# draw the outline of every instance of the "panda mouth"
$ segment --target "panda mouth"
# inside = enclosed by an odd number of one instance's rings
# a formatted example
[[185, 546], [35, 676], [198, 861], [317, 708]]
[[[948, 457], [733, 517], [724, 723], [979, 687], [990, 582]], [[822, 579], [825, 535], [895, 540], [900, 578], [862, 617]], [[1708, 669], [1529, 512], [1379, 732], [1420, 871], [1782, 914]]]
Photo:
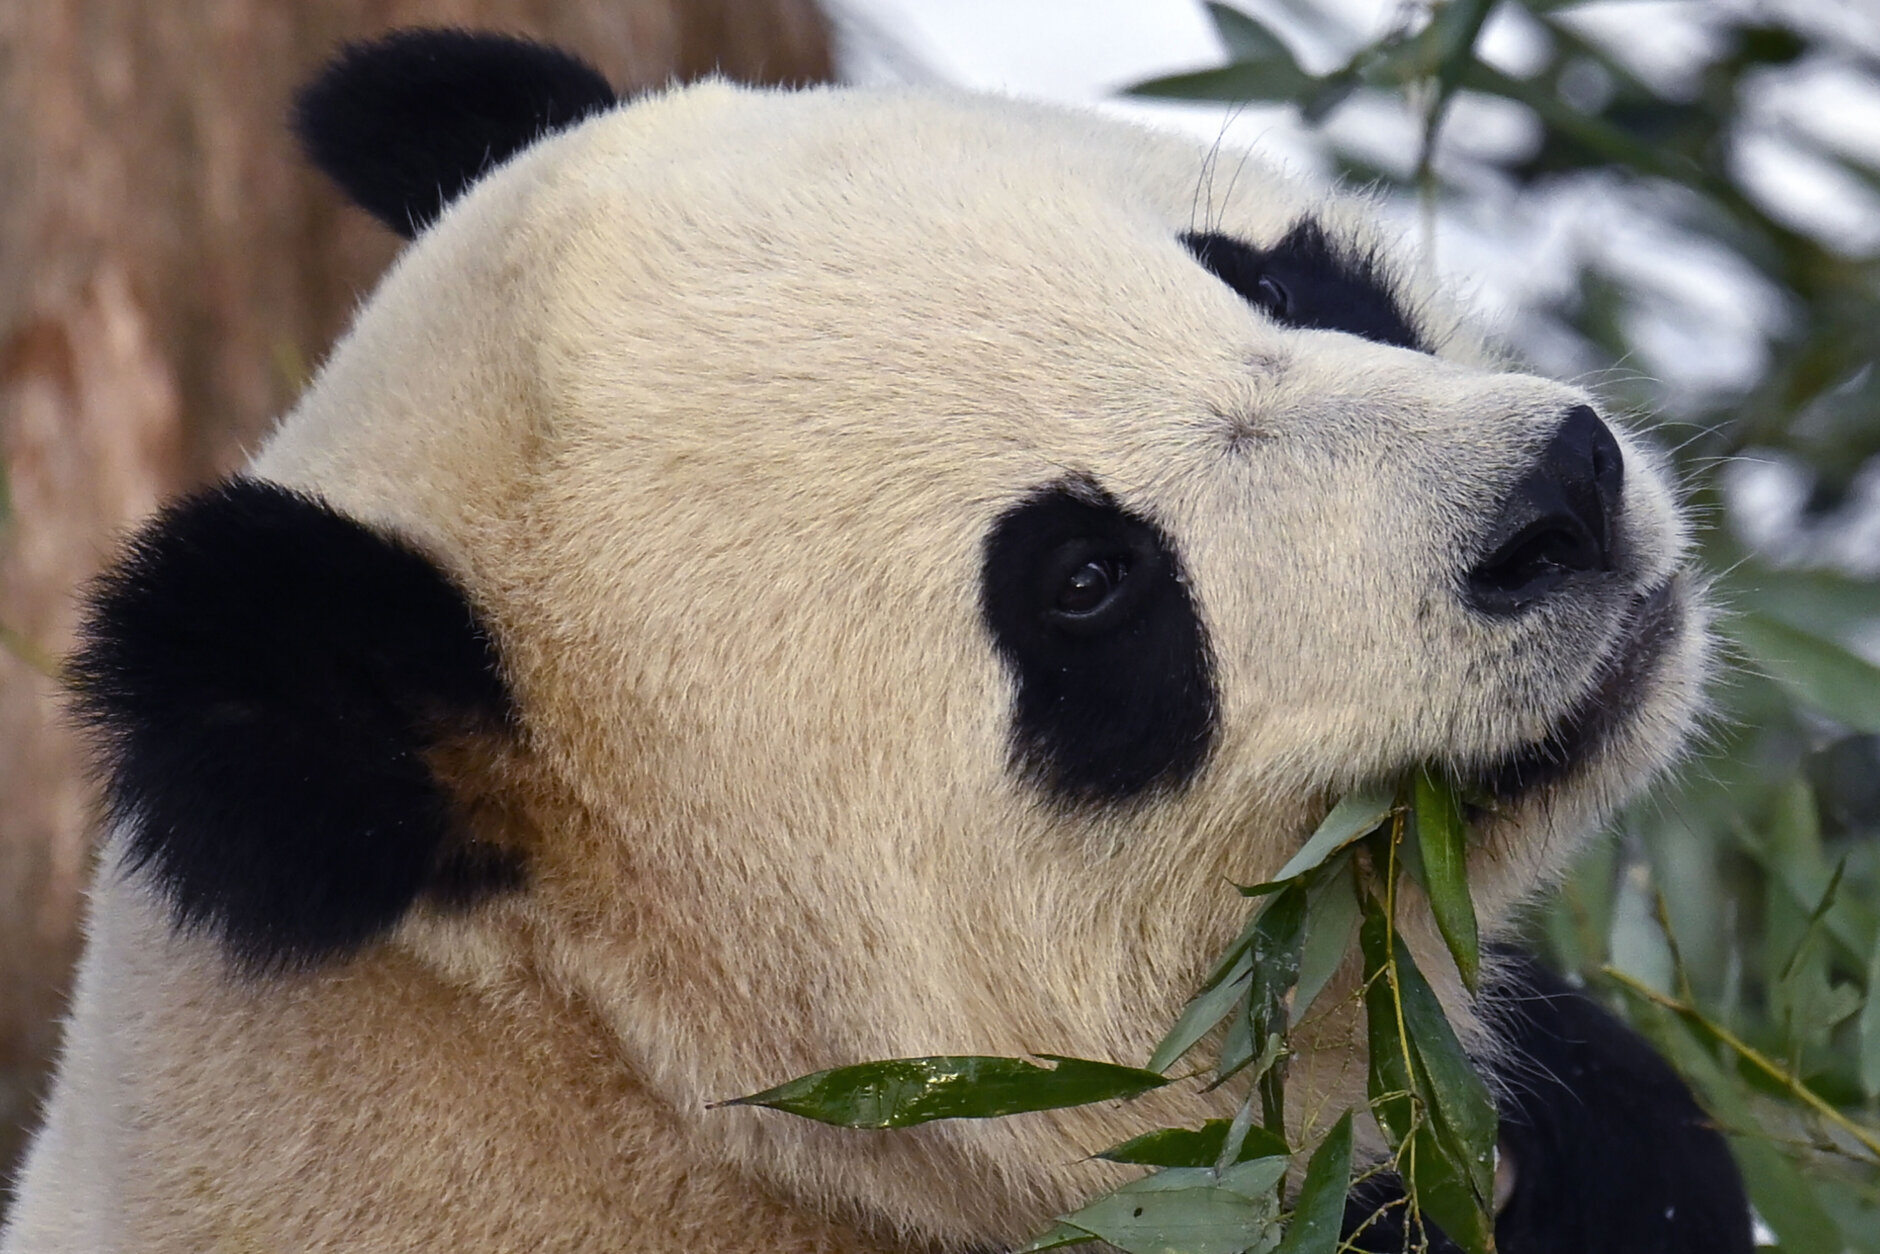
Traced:
[[1587, 693], [1557, 721], [1544, 737], [1464, 777], [1465, 792], [1491, 799], [1496, 805], [1509, 805], [1565, 779], [1632, 720], [1649, 693], [1658, 666], [1677, 635], [1682, 618], [1682, 600], [1676, 580], [1669, 580], [1632, 599], [1622, 623], [1618, 640], [1602, 662]]

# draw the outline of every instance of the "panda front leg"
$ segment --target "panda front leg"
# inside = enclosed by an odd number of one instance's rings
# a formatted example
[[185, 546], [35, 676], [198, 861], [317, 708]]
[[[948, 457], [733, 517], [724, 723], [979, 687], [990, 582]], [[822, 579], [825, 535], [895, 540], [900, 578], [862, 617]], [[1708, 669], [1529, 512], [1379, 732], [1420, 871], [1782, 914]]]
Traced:
[[[1677, 1074], [1643, 1039], [1595, 1001], [1527, 956], [1507, 954], [1497, 982], [1487, 993], [1488, 1012], [1503, 1034], [1508, 1050], [1498, 1068], [1502, 1098], [1496, 1229], [1497, 1249], [1509, 1254], [1751, 1254], [1751, 1218], [1742, 1181], [1723, 1137], [1709, 1121]], [[1346, 1234], [1353, 1248], [1381, 1254], [1409, 1249], [1404, 1228], [1399, 1179], [1381, 1174], [1354, 1189], [1346, 1211]], [[1438, 1234], [1430, 1246], [1434, 1254], [1456, 1254], [1458, 1248]]]

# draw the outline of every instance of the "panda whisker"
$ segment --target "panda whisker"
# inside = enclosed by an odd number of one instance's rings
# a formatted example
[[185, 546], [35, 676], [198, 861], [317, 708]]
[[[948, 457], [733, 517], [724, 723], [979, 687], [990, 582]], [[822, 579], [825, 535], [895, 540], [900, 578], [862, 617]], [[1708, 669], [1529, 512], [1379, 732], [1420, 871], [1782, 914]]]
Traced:
[[[1253, 159], [1253, 149], [1242, 148], [1226, 189], [1219, 201], [1214, 205], [1215, 213], [1207, 228], [1210, 232], [1217, 231], [1224, 223], [1238, 183], [1249, 162]], [[1222, 123], [1221, 133], [1224, 138], [1230, 128], [1250, 106], [1251, 101], [1243, 101], [1236, 104]]]
[[1215, 203], [1213, 194], [1215, 173], [1231, 120], [1231, 115], [1223, 117], [1214, 139], [1204, 158], [1194, 192], [1189, 223], [1189, 234], [1195, 233], [1201, 223], [1207, 223], [1212, 230], [1212, 215]]

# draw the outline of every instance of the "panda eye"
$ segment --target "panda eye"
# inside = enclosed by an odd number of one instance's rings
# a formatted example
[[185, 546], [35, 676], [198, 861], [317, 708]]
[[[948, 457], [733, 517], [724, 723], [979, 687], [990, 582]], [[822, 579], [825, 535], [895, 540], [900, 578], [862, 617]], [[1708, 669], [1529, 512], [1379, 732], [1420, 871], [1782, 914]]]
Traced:
[[1133, 616], [1143, 598], [1145, 566], [1153, 568], [1153, 557], [1116, 538], [1086, 536], [1059, 545], [1038, 571], [1035, 598], [1043, 622], [1057, 631], [1075, 636], [1092, 637], [1108, 634]]
[[1083, 619], [1097, 613], [1116, 596], [1128, 572], [1127, 562], [1118, 556], [1090, 559], [1069, 572], [1058, 589], [1053, 609], [1055, 615]]
[[1252, 303], [1276, 320], [1287, 320], [1293, 311], [1293, 300], [1289, 289], [1278, 280], [1269, 275], [1260, 277], [1255, 285]]

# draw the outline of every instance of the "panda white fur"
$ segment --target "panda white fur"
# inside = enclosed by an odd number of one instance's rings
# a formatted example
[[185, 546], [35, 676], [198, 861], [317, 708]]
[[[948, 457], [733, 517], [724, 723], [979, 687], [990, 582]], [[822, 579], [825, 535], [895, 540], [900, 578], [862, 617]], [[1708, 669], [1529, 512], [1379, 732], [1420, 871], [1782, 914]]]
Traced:
[[[1678, 754], [1702, 697], [1707, 615], [1664, 467], [1583, 393], [1496, 360], [1423, 279], [1388, 261], [1360, 203], [1310, 194], [1257, 162], [1076, 112], [930, 91], [761, 92], [708, 83], [621, 105], [581, 62], [523, 42], [438, 31], [353, 48], [302, 99], [302, 139], [359, 202], [416, 240], [245, 475], [161, 513], [99, 587], [75, 676], [103, 751], [112, 824], [61, 1067], [4, 1251], [1004, 1250], [1121, 1172], [1085, 1154], [1194, 1109], [1192, 1097], [868, 1135], [711, 1103], [823, 1067], [895, 1055], [1044, 1051], [1138, 1062], [1243, 912], [1227, 882], [1265, 879], [1342, 789], [1429, 762], [1498, 794], [1470, 874], [1488, 923], [1556, 874], [1589, 828]], [[1505, 1250], [1746, 1250], [1741, 1194], [1720, 1143], [1648, 1050], [1578, 996], [1517, 963], [1496, 978], [1517, 1011], [1472, 1018], [1472, 1045], [1506, 1075], [1516, 1195], [1502, 1215]], [[1350, 1002], [1328, 995], [1292, 1073], [1301, 1111], [1362, 1100]], [[1444, 971], [1427, 925], [1409, 940]]]

